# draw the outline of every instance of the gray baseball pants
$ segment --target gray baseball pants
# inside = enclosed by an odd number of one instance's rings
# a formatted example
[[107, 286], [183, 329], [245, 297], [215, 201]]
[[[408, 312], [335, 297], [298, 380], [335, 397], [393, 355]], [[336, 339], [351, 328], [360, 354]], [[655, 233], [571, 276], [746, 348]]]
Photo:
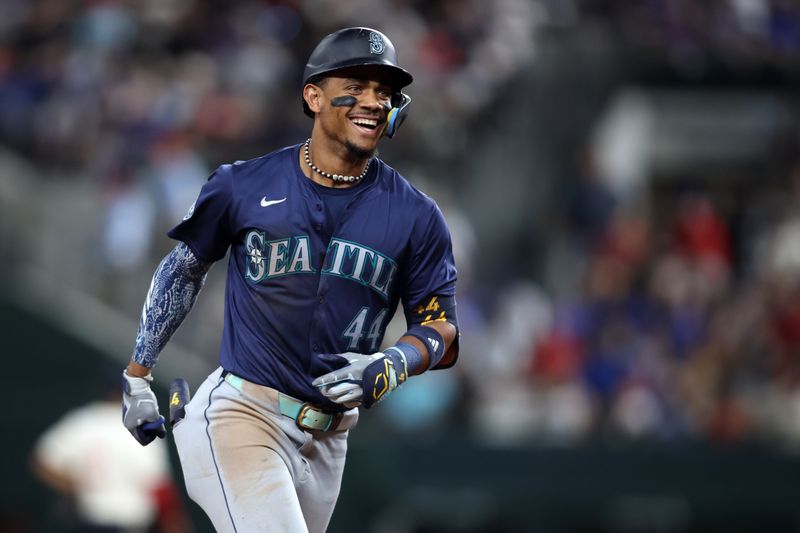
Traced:
[[325, 432], [300, 429], [292, 418], [280, 413], [277, 390], [244, 381], [239, 388], [225, 380], [220, 367], [206, 379], [187, 406], [185, 418], [174, 427], [173, 431], [188, 494], [206, 512], [217, 532], [249, 533], [254, 532], [300, 532], [323, 533], [328, 525], [339, 493], [346, 455], [348, 430], [356, 424], [358, 416], [357, 408], [347, 412], [336, 430]]

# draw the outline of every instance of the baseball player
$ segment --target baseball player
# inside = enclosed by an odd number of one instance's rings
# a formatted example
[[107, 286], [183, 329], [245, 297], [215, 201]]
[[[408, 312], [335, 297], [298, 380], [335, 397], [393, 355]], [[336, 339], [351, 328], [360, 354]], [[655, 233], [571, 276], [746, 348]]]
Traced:
[[[314, 120], [310, 139], [249, 161], [220, 166], [211, 176], [182, 222], [167, 233], [179, 242], [156, 269], [144, 306], [132, 358], [124, 373], [123, 424], [142, 445], [165, 435], [165, 422], [149, 383], [159, 352], [190, 311], [211, 265], [229, 253], [220, 367], [207, 378], [184, 408], [188, 393], [177, 389], [170, 396], [171, 411], [186, 413], [174, 423], [173, 431], [189, 496], [204, 509], [218, 532], [321, 532], [326, 530], [338, 496], [345, 460], [348, 430], [355, 426], [361, 406], [368, 408], [386, 398], [412, 375], [455, 364], [458, 350], [455, 293], [456, 273], [448, 228], [436, 204], [375, 155], [380, 139], [394, 136], [409, 110], [410, 97], [401, 92], [413, 79], [399, 64], [393, 44], [380, 31], [362, 27], [342, 29], [322, 39], [305, 66], [302, 100], [305, 113]], [[401, 300], [409, 330], [392, 346], [380, 352], [384, 331]]]

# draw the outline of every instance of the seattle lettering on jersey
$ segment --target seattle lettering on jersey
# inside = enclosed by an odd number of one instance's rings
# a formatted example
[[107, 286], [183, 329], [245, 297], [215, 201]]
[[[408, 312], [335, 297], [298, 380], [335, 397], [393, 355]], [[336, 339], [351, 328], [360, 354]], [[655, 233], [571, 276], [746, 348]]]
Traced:
[[[308, 236], [299, 236], [268, 241], [263, 231], [251, 230], [246, 234], [245, 243], [248, 258], [246, 276], [248, 280], [256, 283], [265, 279], [289, 274], [310, 273], [318, 272], [311, 263], [310, 245]], [[385, 299], [388, 299], [388, 289], [397, 272], [397, 265], [394, 260], [374, 250], [356, 243], [335, 238], [330, 241], [326, 255], [326, 264], [322, 270], [322, 274], [336, 276], [354, 281], [373, 289]]]
[[397, 265], [394, 260], [376, 251], [353, 242], [333, 238], [330, 242], [326, 256], [326, 265], [321, 272], [325, 274], [346, 278], [370, 287], [381, 295], [384, 299], [388, 299], [388, 289], [397, 271]]

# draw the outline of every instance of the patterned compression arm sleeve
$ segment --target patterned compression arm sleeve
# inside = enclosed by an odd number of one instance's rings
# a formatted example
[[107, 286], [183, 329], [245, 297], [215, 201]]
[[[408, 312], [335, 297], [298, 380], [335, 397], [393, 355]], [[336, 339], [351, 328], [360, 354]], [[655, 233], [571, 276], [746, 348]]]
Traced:
[[154, 367], [161, 351], [188, 314], [195, 302], [198, 294], [203, 286], [212, 263], [206, 263], [197, 258], [188, 246], [181, 242], [163, 259], [154, 273], [143, 308], [137, 333], [134, 351], [132, 358], [134, 362], [149, 368]]

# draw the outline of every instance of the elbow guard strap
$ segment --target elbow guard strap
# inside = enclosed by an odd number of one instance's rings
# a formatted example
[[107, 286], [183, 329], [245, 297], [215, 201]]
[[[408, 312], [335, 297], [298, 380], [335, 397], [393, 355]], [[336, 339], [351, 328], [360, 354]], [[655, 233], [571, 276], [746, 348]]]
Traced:
[[415, 325], [405, 333], [405, 335], [414, 337], [423, 343], [427, 350], [429, 357], [429, 362], [428, 369], [432, 369], [437, 365], [444, 355], [445, 342], [441, 334], [435, 329], [429, 326]]

